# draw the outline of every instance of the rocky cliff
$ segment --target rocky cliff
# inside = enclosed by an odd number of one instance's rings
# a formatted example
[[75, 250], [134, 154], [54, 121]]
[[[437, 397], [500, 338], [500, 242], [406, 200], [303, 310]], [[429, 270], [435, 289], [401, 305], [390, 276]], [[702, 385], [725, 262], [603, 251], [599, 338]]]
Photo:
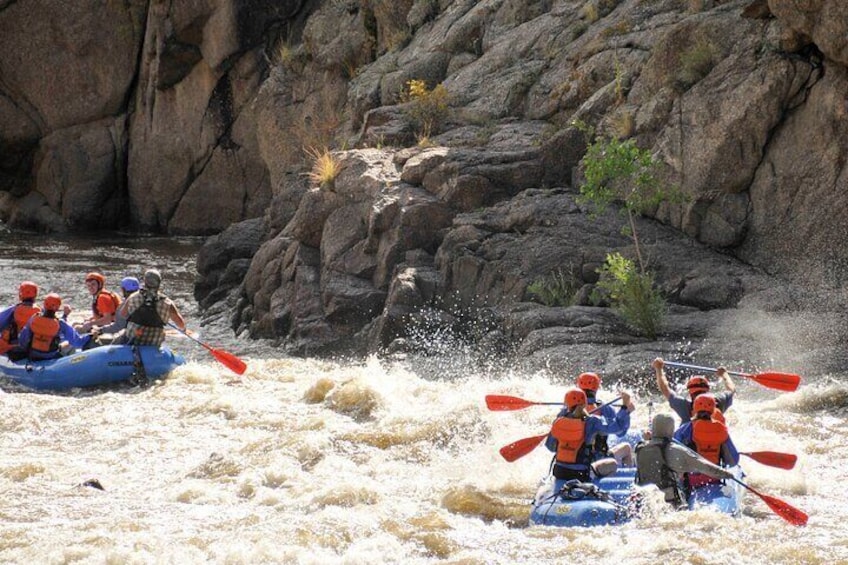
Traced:
[[[61, 15], [47, 3], [0, 3], [0, 111], [2, 163], [0, 213], [14, 226], [71, 230], [131, 222], [136, 228], [177, 233], [216, 233], [199, 256], [197, 296], [210, 316], [227, 316], [237, 331], [280, 340], [291, 352], [303, 353], [468, 346], [509, 352], [537, 367], [556, 361], [564, 370], [590, 363], [614, 372], [644, 361], [652, 353], [843, 368], [844, 277], [848, 264], [845, 160], [848, 138], [848, 10], [840, 0], [490, 0], [348, 0], [293, 2], [123, 2]], [[607, 251], [631, 252], [615, 212], [594, 218], [575, 200], [587, 140], [573, 120], [589, 124], [600, 134], [633, 139], [664, 164], [664, 180], [686, 194], [684, 201], [663, 204], [639, 220], [651, 268], [672, 309], [659, 340], [641, 338], [606, 308], [594, 307], [588, 297]], [[529, 301], [528, 284], [565, 271], [579, 290], [577, 306], [547, 307]], [[445, 90], [447, 111], [426, 129], [405, 93], [410, 80]], [[340, 171], [331, 184], [312, 180], [307, 149], [332, 148]]]

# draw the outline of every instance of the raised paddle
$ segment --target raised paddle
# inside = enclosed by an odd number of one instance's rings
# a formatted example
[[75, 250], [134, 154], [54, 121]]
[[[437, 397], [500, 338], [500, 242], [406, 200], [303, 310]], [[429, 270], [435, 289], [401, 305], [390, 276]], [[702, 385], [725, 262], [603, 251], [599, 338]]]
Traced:
[[522, 399], [518, 397], [502, 395], [486, 395], [485, 399], [488, 409], [492, 411], [509, 411], [521, 409], [536, 405], [554, 405], [561, 406], [564, 402], [535, 402]]
[[[747, 378], [755, 381], [763, 386], [777, 390], [791, 392], [796, 390], [800, 383], [801, 377], [796, 374], [769, 371], [754, 374], [732, 371], [726, 371], [731, 375]], [[716, 368], [697, 366], [678, 362], [666, 361], [663, 364], [675, 367], [686, 368], [707, 372], [715, 372]]]
[[[540, 435], [521, 439], [500, 448], [499, 452], [506, 461], [512, 462], [526, 455], [532, 451], [549, 435], [546, 433]], [[621, 397], [617, 397], [608, 403], [611, 404], [621, 399]], [[589, 412], [590, 414], [599, 410], [603, 407], [600, 406]], [[555, 403], [560, 405], [563, 403]]]
[[194, 337], [174, 324], [169, 322], [168, 325], [202, 346], [210, 352], [216, 359], [238, 375], [242, 375], [246, 371], [247, 365], [240, 359], [234, 355], [228, 352], [214, 348]]
[[764, 465], [785, 469], [789, 470], [793, 468], [797, 460], [797, 455], [771, 451], [761, 451], [759, 452], [740, 452], [741, 455], [744, 455]]
[[762, 494], [735, 477], [730, 478], [763, 500], [769, 507], [773, 511], [786, 521], [794, 525], [799, 526], [806, 525], [808, 518], [807, 514], [783, 501], [774, 497]]
[[510, 411], [517, 410], [537, 405], [543, 405], [562, 406], [564, 402], [543, 402], [529, 401], [515, 396], [499, 395], [486, 395], [485, 399], [487, 407], [490, 411]]

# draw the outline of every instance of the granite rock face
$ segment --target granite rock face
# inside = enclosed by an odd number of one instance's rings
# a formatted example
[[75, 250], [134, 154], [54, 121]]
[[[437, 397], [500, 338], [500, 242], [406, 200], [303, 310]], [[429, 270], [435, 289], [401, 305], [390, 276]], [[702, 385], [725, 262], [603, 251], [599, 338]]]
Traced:
[[[722, 357], [744, 342], [751, 358], [775, 356], [761, 343], [793, 342], [781, 352], [803, 358], [799, 344], [823, 343], [838, 366], [844, 356], [829, 348], [843, 337], [803, 322], [804, 336], [774, 336], [779, 320], [841, 314], [848, 261], [846, 187], [848, 60], [845, 31], [848, 9], [840, 0], [618, 1], [286, 1], [109, 2], [107, 11], [82, 2], [63, 12], [45, 1], [0, 3], [0, 37], [5, 38], [0, 59], [0, 219], [23, 229], [86, 230], [122, 226], [178, 234], [217, 234], [199, 260], [198, 299], [228, 319], [239, 333], [275, 338], [295, 353], [421, 349], [422, 336], [438, 335], [514, 353], [534, 364], [591, 358], [618, 372], [649, 353], [708, 351]], [[592, 297], [598, 268], [611, 250], [629, 254], [630, 240], [619, 233], [623, 220], [612, 211], [597, 219], [577, 199], [587, 138], [575, 119], [602, 135], [633, 139], [663, 164], [663, 180], [684, 192], [685, 200], [661, 205], [637, 220], [652, 271], [671, 307], [667, 325], [659, 339], [646, 341]], [[532, 301], [528, 287], [552, 274], [567, 275], [577, 300], [572, 307], [546, 307]], [[409, 97], [409, 80], [444, 88], [445, 98], [427, 105]], [[340, 168], [333, 182], [315, 182], [313, 159], [329, 153]]]

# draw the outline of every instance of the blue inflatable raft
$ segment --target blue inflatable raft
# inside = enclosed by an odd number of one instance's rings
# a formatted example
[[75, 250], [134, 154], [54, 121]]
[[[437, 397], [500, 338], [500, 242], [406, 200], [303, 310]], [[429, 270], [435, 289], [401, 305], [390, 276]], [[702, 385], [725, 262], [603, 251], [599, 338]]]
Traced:
[[[553, 492], [554, 482], [553, 477], [548, 477], [539, 490], [533, 502], [529, 521], [530, 525], [545, 525], [563, 527], [582, 527], [620, 524], [631, 519], [637, 510], [638, 493], [635, 483], [635, 467], [622, 467], [610, 476], [592, 479], [591, 483], [568, 481], [558, 494]], [[696, 488], [690, 495], [687, 501], [689, 511], [707, 507], [735, 516], [741, 514], [741, 504], [745, 491], [744, 487], [733, 481], [728, 480]], [[734, 470], [737, 479], [742, 480], [745, 476], [738, 465]]]
[[613, 475], [601, 478], [593, 478], [592, 483], [582, 483], [570, 480], [557, 494], [553, 492], [554, 480], [550, 476], [539, 490], [533, 502], [529, 521], [531, 525], [545, 525], [563, 527], [611, 525], [626, 522], [630, 517], [628, 504], [635, 478], [635, 467], [619, 468]]
[[[695, 489], [688, 499], [688, 509], [694, 510], [704, 506], [711, 507], [719, 511], [736, 516], [741, 513], [741, 503], [746, 490], [740, 483], [730, 480], [720, 482], [703, 486]], [[732, 469], [737, 479], [741, 481], [745, 475], [738, 465]]]
[[[132, 346], [124, 345], [109, 345], [75, 353], [54, 360], [33, 362], [28, 360], [13, 362], [4, 356], [0, 358], [0, 374], [4, 381], [35, 390], [50, 390], [54, 391], [96, 386], [129, 381], [139, 375]], [[165, 375], [178, 366], [185, 363], [185, 359], [166, 348], [160, 348], [153, 346], [138, 346], [137, 350], [147, 378], [154, 379]]]

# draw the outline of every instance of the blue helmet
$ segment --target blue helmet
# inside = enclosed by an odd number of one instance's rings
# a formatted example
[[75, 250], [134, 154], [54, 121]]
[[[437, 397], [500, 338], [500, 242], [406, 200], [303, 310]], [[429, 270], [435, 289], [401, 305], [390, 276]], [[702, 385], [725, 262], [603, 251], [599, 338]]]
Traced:
[[140, 289], [140, 285], [139, 280], [134, 277], [126, 277], [122, 279], [120, 287], [127, 292], [134, 292]]

